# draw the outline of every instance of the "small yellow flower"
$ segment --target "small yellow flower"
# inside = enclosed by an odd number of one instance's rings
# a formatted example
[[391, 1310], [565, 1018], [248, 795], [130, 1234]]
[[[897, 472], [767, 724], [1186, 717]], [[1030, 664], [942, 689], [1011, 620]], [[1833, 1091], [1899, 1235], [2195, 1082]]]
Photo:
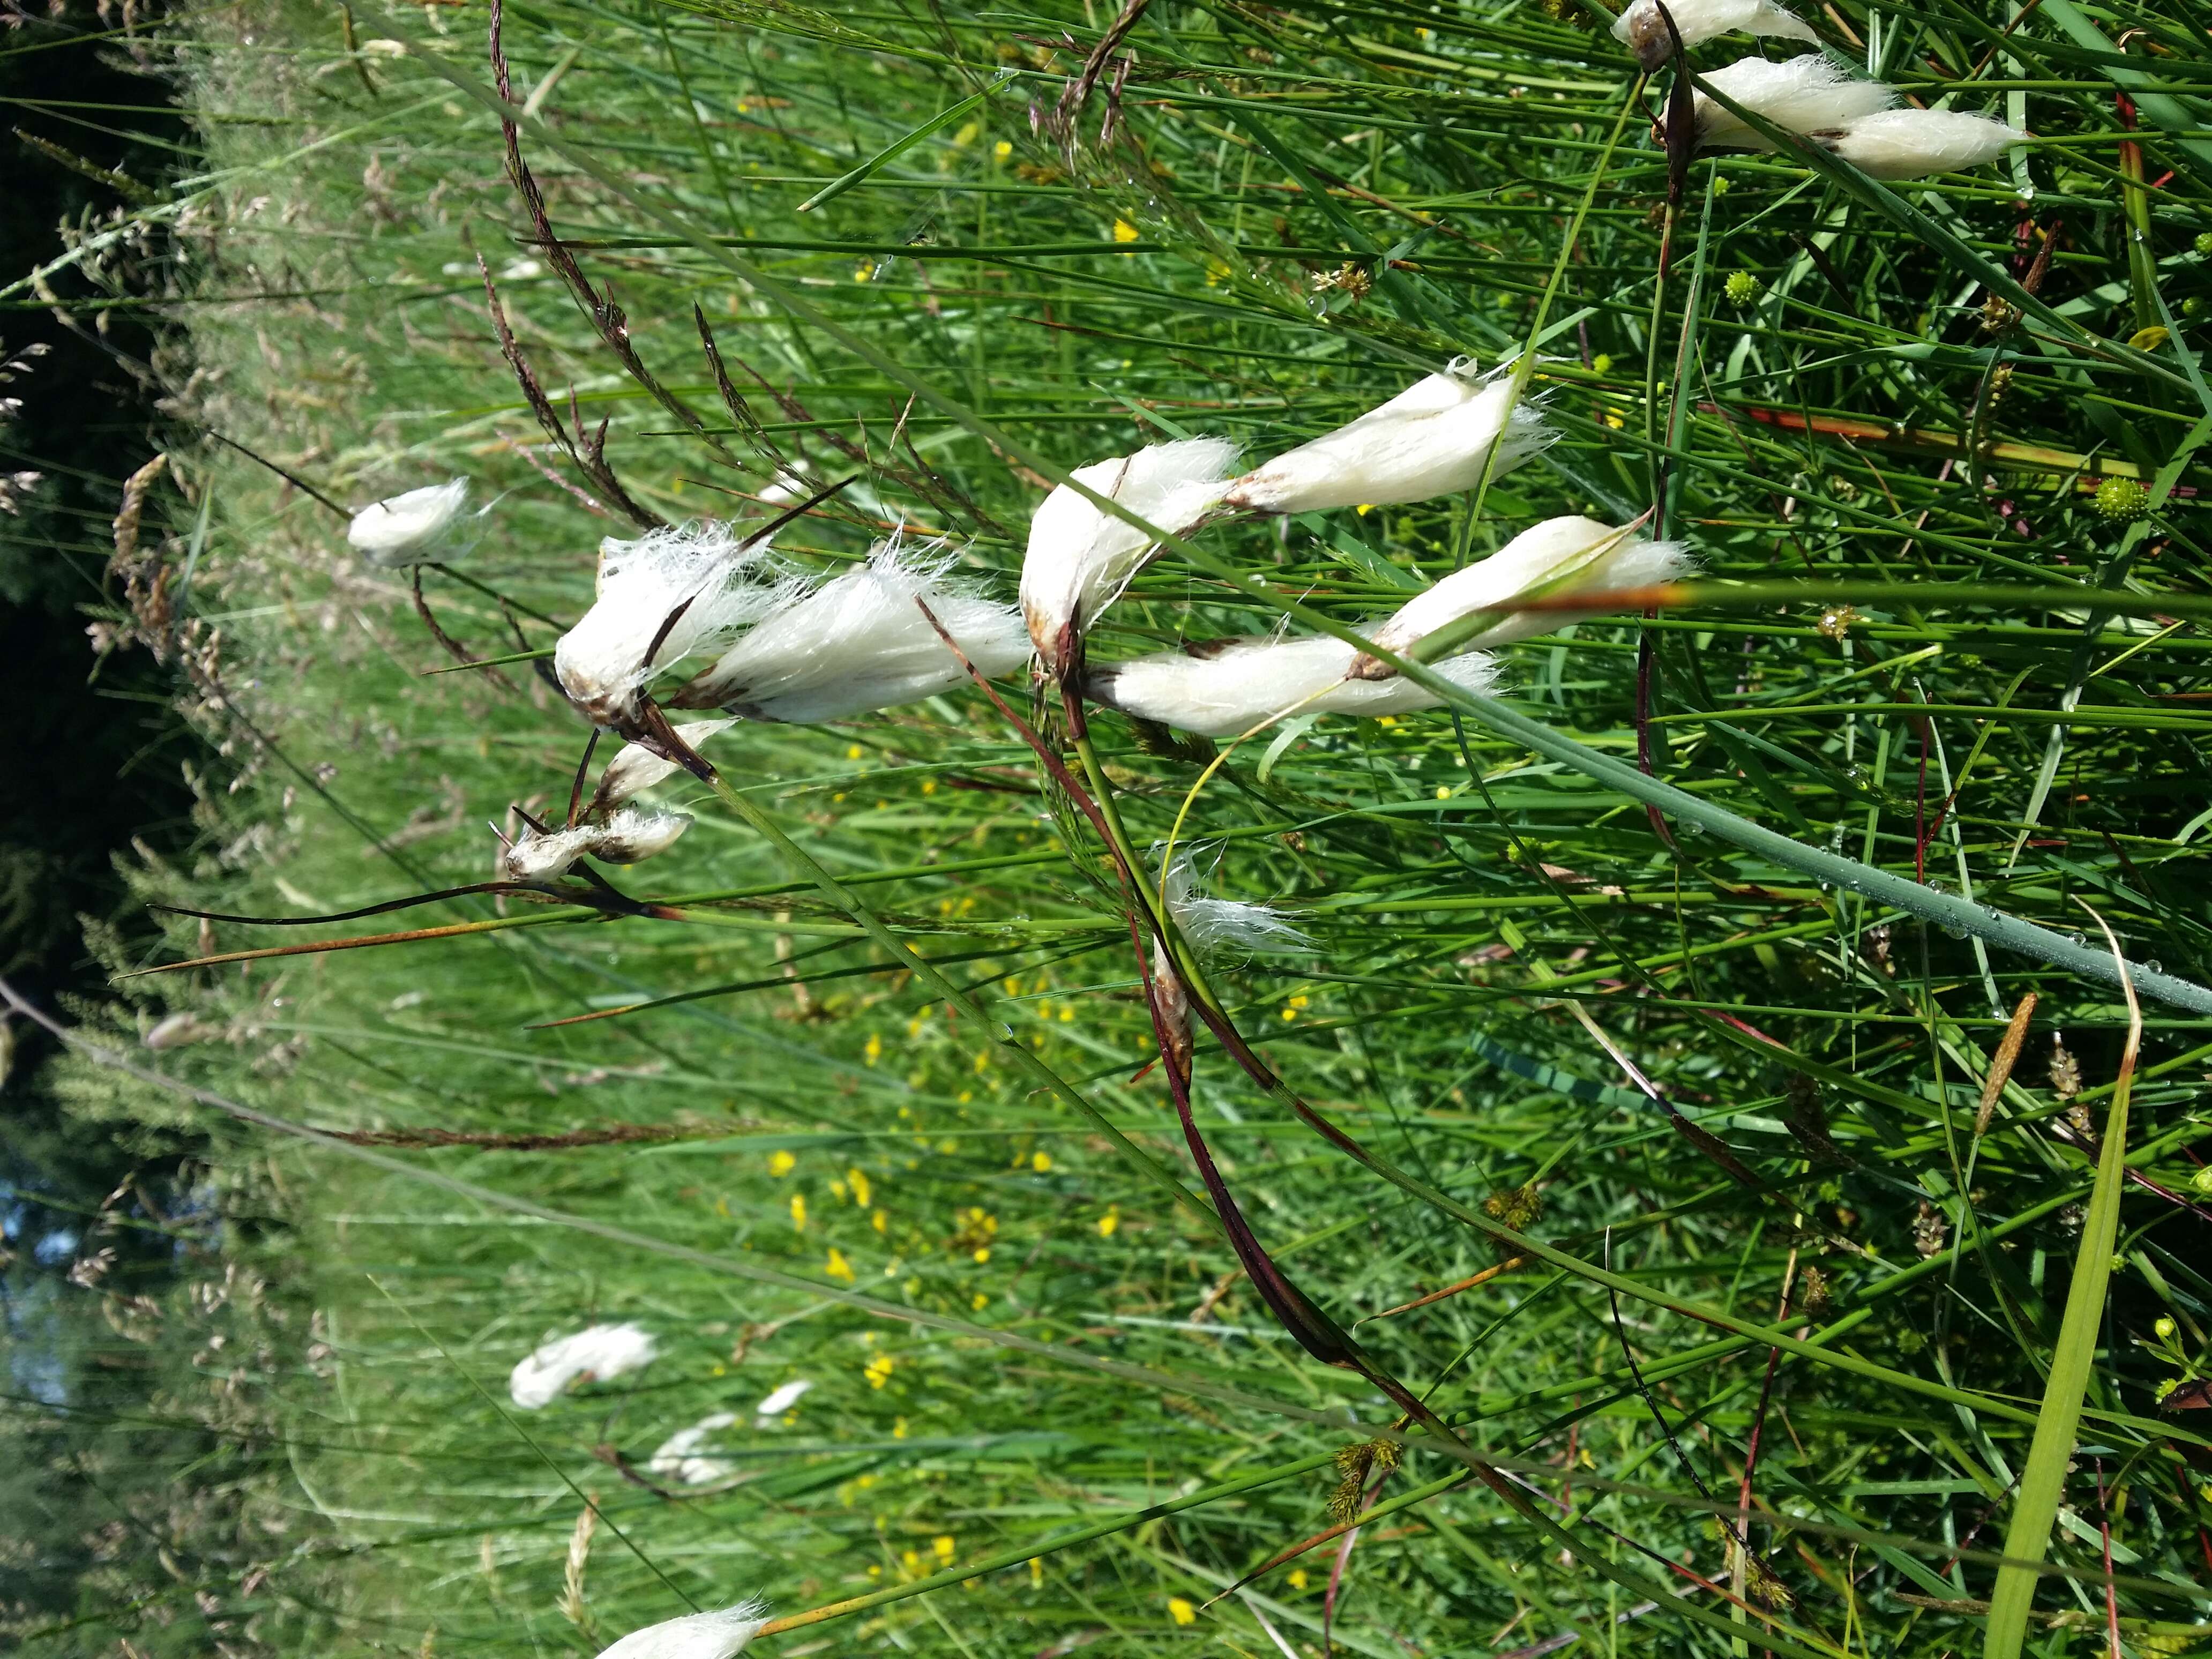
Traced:
[[846, 1179], [849, 1184], [856, 1203], [865, 1210], [872, 1206], [872, 1184], [866, 1175], [857, 1168], [848, 1170]]
[[1060, 1023], [1070, 1023], [1074, 1019], [1075, 1010], [1073, 1005], [1063, 1005], [1058, 1010], [1057, 1018]]
[[1287, 1582], [1292, 1589], [1303, 1590], [1307, 1587], [1309, 1581], [1308, 1572], [1303, 1568], [1297, 1568], [1287, 1575]]
[[974, 1060], [973, 1070], [979, 1075], [984, 1073], [988, 1067], [991, 1062], [989, 1050], [977, 1052]]
[[873, 1212], [871, 1218], [873, 1228], [879, 1235], [887, 1231], [887, 1213], [879, 1208]]
[[768, 1161], [769, 1171], [773, 1176], [780, 1177], [788, 1175], [795, 1167], [796, 1158], [789, 1151], [780, 1149], [771, 1153]]
[[972, 1259], [978, 1266], [988, 1263], [991, 1256], [991, 1249], [988, 1245], [975, 1249], [972, 1254]]
[[1136, 227], [1126, 221], [1117, 218], [1113, 228], [1113, 238], [1118, 243], [1130, 243], [1139, 240], [1141, 234]]
[[848, 1189], [844, 1180], [833, 1178], [830, 1184], [830, 1194], [841, 1201], [847, 1200]]
[[970, 121], [959, 129], [951, 140], [952, 146], [957, 149], [963, 149], [972, 143], [981, 132], [981, 122]]
[[1355, 507], [1356, 514], [1361, 517], [1364, 517], [1373, 510], [1373, 504], [1358, 504]]
[[994, 143], [993, 150], [994, 159], [1003, 161], [1010, 158], [1012, 152], [1012, 142], [1001, 139]]
[[980, 1312], [988, 1305], [989, 1297], [987, 1293], [977, 1291], [971, 1298], [971, 1310]]
[[1435, 798], [1440, 800], [1449, 799], [1452, 793], [1452, 788], [1448, 786], [1438, 786], [1435, 791]]
[[1028, 1563], [1032, 1589], [1041, 1589], [1043, 1582], [1043, 1570], [1041, 1558], [1031, 1558]]
[[1192, 1602], [1183, 1597], [1171, 1597], [1166, 1605], [1170, 1616], [1176, 1626], [1186, 1626], [1194, 1623], [1198, 1611]]
[[874, 266], [866, 262], [856, 266], [854, 275], [854, 281], [857, 283], [865, 283], [872, 281], [874, 272]]
[[825, 1273], [831, 1278], [848, 1285], [854, 1282], [855, 1272], [839, 1249], [832, 1246], [829, 1252]]
[[1106, 1213], [1100, 1217], [1097, 1224], [1097, 1233], [1103, 1237], [1111, 1237], [1116, 1231], [1119, 1224], [1118, 1207], [1109, 1207]]
[[926, 779], [921, 784], [921, 793], [926, 796], [933, 795], [937, 791], [939, 783], [933, 779]]
[[790, 1199], [790, 1212], [795, 1230], [803, 1231], [806, 1226], [807, 1218], [807, 1207], [804, 1194], [794, 1192]]
[[902, 1417], [896, 1419], [892, 1431], [892, 1437], [896, 1439], [906, 1438], [908, 1431], [907, 1419]]
[[902, 1564], [905, 1571], [905, 1576], [910, 1578], [921, 1576], [922, 1570], [921, 1559], [915, 1551], [909, 1549], [902, 1553]]
[[951, 1535], [939, 1535], [933, 1540], [933, 1549], [939, 1562], [948, 1566], [955, 1558], [957, 1548], [956, 1539]]
[[863, 747], [856, 744], [848, 746], [846, 755], [847, 759], [855, 761], [861, 759], [864, 754]]
[[873, 1389], [880, 1389], [886, 1386], [896, 1368], [896, 1360], [890, 1354], [878, 1354], [871, 1358], [864, 1370], [864, 1374]]
[[865, 1063], [871, 1066], [875, 1065], [883, 1054], [883, 1043], [879, 1034], [871, 1032], [864, 1047], [863, 1054]]
[[1053, 1166], [1053, 1159], [1048, 1152], [1039, 1151], [1033, 1154], [1030, 1161], [1032, 1169], [1036, 1172], [1041, 1174], [1049, 1172]]

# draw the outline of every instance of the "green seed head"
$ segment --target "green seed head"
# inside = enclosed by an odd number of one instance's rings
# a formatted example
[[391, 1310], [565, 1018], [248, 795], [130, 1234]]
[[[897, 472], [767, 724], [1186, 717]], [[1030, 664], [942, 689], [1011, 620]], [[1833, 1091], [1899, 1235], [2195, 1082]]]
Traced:
[[2196, 252], [2202, 256], [2212, 257], [2212, 232], [2206, 232], [2199, 234], [2195, 240], [2194, 246]]
[[2104, 479], [2097, 489], [2094, 501], [2096, 511], [2107, 521], [2116, 524], [2131, 524], [2144, 516], [2148, 506], [2148, 492], [2138, 483], [2130, 479], [2115, 477]]
[[1759, 279], [1748, 271], [1739, 270], [1727, 278], [1724, 288], [1725, 296], [1730, 303], [1739, 307], [1747, 306], [1756, 300], [1764, 289]]

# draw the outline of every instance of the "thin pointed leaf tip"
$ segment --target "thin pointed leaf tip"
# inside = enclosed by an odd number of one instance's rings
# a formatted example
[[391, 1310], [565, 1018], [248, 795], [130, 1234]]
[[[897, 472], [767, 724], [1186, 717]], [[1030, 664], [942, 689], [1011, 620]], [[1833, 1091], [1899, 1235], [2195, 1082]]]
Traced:
[[[1051, 491], [1032, 518], [1020, 585], [1021, 608], [1034, 648], [1048, 672], [1060, 672], [1073, 643], [1115, 599], [1158, 550], [1157, 542], [1064, 485]], [[1115, 501], [1168, 534], [1184, 535], [1220, 504], [1237, 447], [1225, 440], [1189, 439], [1150, 447], [1129, 457], [1110, 459], [1074, 470], [1070, 476], [1091, 490]]]
[[[1489, 558], [1449, 575], [1408, 603], [1370, 635], [1378, 646], [1402, 654], [1426, 636], [1463, 618], [1487, 613], [1492, 618], [1464, 642], [1477, 647], [1497, 647], [1606, 613], [1607, 597], [1674, 580], [1694, 568], [1694, 558], [1680, 542], [1653, 542], [1589, 518], [1571, 515], [1544, 520], [1521, 533]], [[1351, 671], [1362, 678], [1385, 678], [1395, 671], [1364, 654]], [[1589, 599], [1589, 609], [1516, 610], [1532, 600]]]
[[922, 612], [926, 605], [985, 678], [1000, 677], [1021, 665], [1030, 647], [1018, 612], [947, 574], [959, 551], [941, 540], [915, 546], [896, 534], [875, 545], [867, 562], [805, 592], [794, 592], [672, 700], [680, 708], [720, 706], [746, 718], [799, 723], [837, 720], [918, 701], [966, 684], [967, 672]]
[[390, 569], [436, 561], [466, 551], [463, 519], [471, 489], [467, 480], [457, 478], [443, 484], [425, 486], [376, 501], [354, 514], [347, 530], [347, 542], [373, 564]]
[[749, 1601], [732, 1607], [680, 1617], [633, 1632], [602, 1650], [597, 1659], [729, 1659], [744, 1648], [764, 1623], [765, 1603]]
[[1536, 411], [1517, 404], [1511, 376], [1473, 377], [1456, 363], [1444, 373], [1431, 374], [1348, 424], [1277, 457], [1233, 482], [1224, 501], [1237, 509], [1275, 514], [1410, 502], [1474, 489], [1487, 477], [1499, 477], [1539, 453], [1552, 438]]
[[[1219, 640], [1104, 667], [1089, 675], [1085, 690], [1091, 700], [1131, 715], [1212, 738], [1238, 737], [1271, 718], [1295, 714], [1338, 714], [1369, 718], [1415, 712], [1439, 706], [1442, 698], [1402, 677], [1380, 681], [1349, 678], [1357, 654], [1352, 646], [1331, 637], [1280, 639], [1270, 636]], [[1470, 652], [1436, 665], [1436, 672], [1471, 691], [1487, 694], [1496, 683], [1496, 667], [1488, 654]]]
[[633, 541], [609, 538], [601, 544], [595, 602], [583, 617], [561, 638], [555, 653], [555, 670], [565, 693], [586, 717], [630, 736], [643, 712], [644, 690], [659, 672], [691, 655], [725, 647], [740, 629], [789, 600], [790, 579], [772, 562], [767, 538], [750, 539], [732, 525], [701, 521], [652, 532]]
[[[1668, 0], [1666, 8], [1686, 49], [1730, 33], [1817, 41], [1816, 32], [1799, 17], [1767, 0]], [[1637, 0], [1614, 21], [1612, 35], [1628, 46], [1647, 73], [1657, 70], [1674, 52], [1674, 42], [1658, 0]]]
[[[1784, 130], [1799, 135], [1835, 129], [1892, 107], [1899, 100], [1899, 92], [1886, 84], [1855, 76], [1844, 67], [1817, 52], [1778, 63], [1749, 57], [1705, 75], [1703, 81], [1729, 100]], [[1742, 119], [1700, 91], [1694, 100], [1696, 143], [1701, 147], [1771, 150], [1772, 144]]]
[[509, 1381], [510, 1399], [517, 1407], [526, 1410], [542, 1409], [580, 1377], [605, 1381], [645, 1367], [656, 1355], [653, 1335], [634, 1322], [596, 1325], [544, 1344], [513, 1368]]

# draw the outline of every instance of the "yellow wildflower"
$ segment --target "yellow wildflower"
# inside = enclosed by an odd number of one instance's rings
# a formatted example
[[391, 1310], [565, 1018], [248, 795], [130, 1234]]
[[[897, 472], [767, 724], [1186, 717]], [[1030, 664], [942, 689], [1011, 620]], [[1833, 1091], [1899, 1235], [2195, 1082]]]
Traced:
[[872, 1206], [872, 1184], [866, 1175], [857, 1168], [848, 1170], [846, 1179], [849, 1184], [856, 1202], [863, 1209]]
[[933, 1540], [933, 1549], [940, 1563], [948, 1565], [954, 1560], [957, 1550], [956, 1539], [951, 1535], [939, 1535]]
[[795, 1230], [804, 1231], [807, 1219], [807, 1208], [804, 1193], [793, 1192], [790, 1200], [790, 1212]]
[[1176, 1626], [1186, 1626], [1194, 1623], [1198, 1612], [1194, 1604], [1186, 1598], [1170, 1597], [1167, 1604], [1169, 1613]]
[[1112, 1237], [1119, 1225], [1118, 1206], [1109, 1208], [1097, 1221], [1097, 1229], [1101, 1237]]
[[833, 1246], [829, 1252], [825, 1273], [831, 1278], [849, 1285], [854, 1282], [855, 1272], [840, 1250]]
[[1030, 1161], [1032, 1169], [1036, 1172], [1041, 1174], [1049, 1172], [1053, 1166], [1053, 1159], [1048, 1152], [1039, 1151], [1033, 1154]]
[[1126, 221], [1117, 218], [1113, 228], [1113, 238], [1118, 243], [1130, 243], [1139, 240], [1141, 234], [1136, 227]]
[[781, 1177], [787, 1175], [795, 1168], [796, 1158], [789, 1151], [779, 1149], [772, 1153], [768, 1160], [769, 1171], [773, 1176]]

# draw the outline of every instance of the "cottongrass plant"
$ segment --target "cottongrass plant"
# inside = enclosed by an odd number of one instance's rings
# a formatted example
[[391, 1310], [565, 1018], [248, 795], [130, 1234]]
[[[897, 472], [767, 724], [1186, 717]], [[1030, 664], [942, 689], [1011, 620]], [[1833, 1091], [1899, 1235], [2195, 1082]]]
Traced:
[[653, 1335], [634, 1322], [595, 1325], [542, 1344], [514, 1365], [509, 1377], [509, 1395], [514, 1406], [526, 1410], [543, 1409], [579, 1380], [606, 1381], [641, 1370], [655, 1358], [658, 1346]]
[[1634, 0], [1612, 23], [1613, 38], [1628, 46], [1645, 70], [1655, 70], [1671, 56], [1677, 39], [1687, 49], [1732, 33], [1813, 41], [1820, 37], [1800, 16], [1767, 0]]
[[468, 480], [457, 478], [442, 484], [421, 487], [370, 504], [353, 514], [346, 531], [349, 544], [374, 564], [388, 569], [439, 561], [465, 550], [464, 517], [470, 492]]
[[[1702, 80], [1734, 102], [1783, 130], [1798, 135], [1836, 128], [1893, 106], [1900, 96], [1893, 87], [1858, 76], [1826, 55], [1815, 52], [1778, 62], [1752, 56], [1704, 74]], [[1696, 141], [1700, 147], [1769, 150], [1771, 142], [1733, 112], [1699, 91], [1694, 100]]]
[[1500, 477], [1540, 453], [1551, 437], [1538, 413], [1518, 402], [1518, 385], [1510, 374], [1476, 377], [1470, 362], [1456, 362], [1443, 373], [1431, 374], [1348, 424], [1275, 457], [1232, 482], [1224, 497], [1225, 505], [1243, 511], [1281, 514], [1415, 502], [1477, 487], [1486, 477]]
[[731, 1607], [680, 1617], [633, 1632], [603, 1650], [597, 1659], [726, 1659], [744, 1650], [762, 1626], [765, 1607], [758, 1602], [749, 1602]]
[[528, 831], [503, 850], [499, 863], [503, 878], [518, 882], [543, 882], [566, 873], [586, 857], [614, 865], [635, 865], [659, 855], [672, 848], [694, 822], [690, 815], [678, 812], [651, 812], [621, 807], [599, 823], [585, 823], [545, 832]]
[[[1084, 684], [1087, 697], [1124, 714], [1209, 738], [1239, 737], [1273, 719], [1298, 714], [1340, 714], [1365, 718], [1410, 714], [1438, 707], [1443, 699], [1427, 688], [1401, 678], [1381, 681], [1351, 678], [1359, 653], [1349, 644], [1329, 636], [1271, 637], [1213, 640], [1090, 671]], [[1497, 663], [1486, 653], [1468, 651], [1433, 665], [1437, 673], [1469, 690], [1487, 693], [1498, 684]]]

